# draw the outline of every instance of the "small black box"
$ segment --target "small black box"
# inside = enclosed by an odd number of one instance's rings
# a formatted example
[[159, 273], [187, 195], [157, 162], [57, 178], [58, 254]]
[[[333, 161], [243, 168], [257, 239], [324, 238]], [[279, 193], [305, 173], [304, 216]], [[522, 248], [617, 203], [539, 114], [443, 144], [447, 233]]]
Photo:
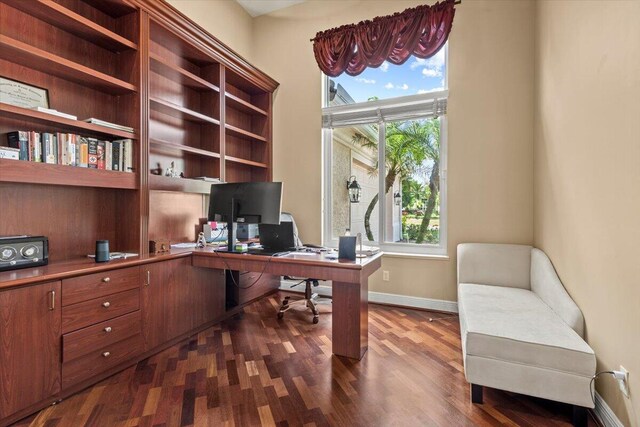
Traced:
[[39, 266], [48, 264], [48, 238], [43, 236], [28, 236], [14, 236], [0, 237], [0, 271], [11, 270]]

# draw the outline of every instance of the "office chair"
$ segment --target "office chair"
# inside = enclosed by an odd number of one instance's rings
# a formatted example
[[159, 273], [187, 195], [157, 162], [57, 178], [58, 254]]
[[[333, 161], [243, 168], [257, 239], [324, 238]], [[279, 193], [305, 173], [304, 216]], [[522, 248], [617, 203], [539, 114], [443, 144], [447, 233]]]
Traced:
[[[316, 324], [319, 322], [319, 312], [317, 308], [318, 304], [328, 303], [332, 302], [327, 298], [319, 298], [317, 293], [313, 293], [313, 287], [319, 286], [319, 280], [312, 278], [296, 278], [288, 276], [283, 277], [288, 280], [300, 280], [290, 288], [294, 288], [305, 282], [305, 292], [303, 298], [292, 298], [289, 296], [285, 296], [278, 311], [277, 315], [278, 319], [282, 319], [285, 312], [289, 310], [293, 305], [304, 305], [312, 311], [313, 315], [313, 323]], [[304, 247], [299, 235], [295, 220], [290, 213], [282, 212], [281, 214], [280, 221], [293, 222], [294, 242], [297, 248]]]

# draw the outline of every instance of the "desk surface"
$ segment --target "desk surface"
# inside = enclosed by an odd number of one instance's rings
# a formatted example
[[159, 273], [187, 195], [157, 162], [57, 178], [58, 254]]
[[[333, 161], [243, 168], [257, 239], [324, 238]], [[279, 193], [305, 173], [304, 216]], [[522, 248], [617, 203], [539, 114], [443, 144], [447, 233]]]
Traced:
[[279, 265], [285, 264], [303, 266], [330, 267], [346, 270], [358, 270], [367, 269], [371, 262], [379, 258], [381, 254], [353, 261], [327, 259], [323, 254], [302, 255], [293, 253], [282, 257], [271, 257], [255, 255], [218, 252], [214, 254], [212, 248], [197, 249], [189, 248], [187, 249], [173, 249], [166, 254], [130, 257], [131, 258], [114, 260], [104, 263], [96, 263], [93, 259], [85, 257], [59, 262], [52, 262], [48, 265], [44, 266], [0, 272], [0, 290], [25, 285], [63, 279], [76, 276], [100, 272], [189, 256], [208, 257], [216, 257], [226, 259], [235, 265], [240, 261], [252, 261], [252, 263], [262, 263], [268, 260], [270, 264]]

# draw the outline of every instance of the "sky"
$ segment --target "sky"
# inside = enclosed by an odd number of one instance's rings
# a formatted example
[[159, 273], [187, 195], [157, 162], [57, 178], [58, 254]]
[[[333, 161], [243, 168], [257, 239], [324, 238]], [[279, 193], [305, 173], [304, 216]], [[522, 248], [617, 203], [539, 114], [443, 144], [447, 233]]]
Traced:
[[444, 88], [446, 72], [445, 55], [445, 48], [442, 48], [437, 54], [428, 59], [422, 59], [411, 56], [403, 65], [395, 65], [385, 61], [379, 68], [368, 68], [358, 76], [353, 77], [344, 73], [333, 79], [347, 91], [356, 102], [365, 102], [371, 97], [376, 96], [381, 99], [418, 94], [438, 89]]

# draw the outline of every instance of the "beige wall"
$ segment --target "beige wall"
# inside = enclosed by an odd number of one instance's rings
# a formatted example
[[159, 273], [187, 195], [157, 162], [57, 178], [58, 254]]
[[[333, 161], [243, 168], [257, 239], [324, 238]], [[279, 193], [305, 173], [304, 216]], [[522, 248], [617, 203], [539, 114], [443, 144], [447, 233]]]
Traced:
[[[455, 248], [457, 243], [467, 241], [485, 241], [531, 243], [533, 239], [532, 180], [534, 5], [531, 1], [477, 1], [466, 2], [458, 9], [450, 42], [449, 61], [450, 111], [449, 120], [449, 261], [384, 257], [383, 270], [390, 270], [390, 282], [381, 282], [381, 270], [371, 281], [371, 290], [419, 297], [456, 300]], [[274, 136], [274, 179], [285, 182], [285, 207], [299, 218], [300, 233], [307, 241], [321, 242], [322, 174], [321, 145], [321, 74], [314, 60], [310, 39], [320, 30], [402, 10], [423, 2], [415, 1], [325, 1], [307, 2], [254, 19], [253, 63], [282, 83], [275, 97]]]
[[233, 50], [249, 61], [251, 60], [252, 28], [252, 17], [234, 0], [168, 0], [166, 1], [209, 32]]
[[621, 364], [630, 371], [632, 401], [624, 399], [613, 379], [605, 377], [597, 381], [597, 388], [625, 425], [640, 425], [640, 313], [640, 115], [640, 1], [603, 1], [581, 2], [543, 1], [538, 3], [537, 60], [537, 90], [534, 167], [535, 187], [535, 243], [550, 256], [566, 288], [581, 308], [586, 320], [587, 340], [596, 352], [599, 370], [615, 369]]

